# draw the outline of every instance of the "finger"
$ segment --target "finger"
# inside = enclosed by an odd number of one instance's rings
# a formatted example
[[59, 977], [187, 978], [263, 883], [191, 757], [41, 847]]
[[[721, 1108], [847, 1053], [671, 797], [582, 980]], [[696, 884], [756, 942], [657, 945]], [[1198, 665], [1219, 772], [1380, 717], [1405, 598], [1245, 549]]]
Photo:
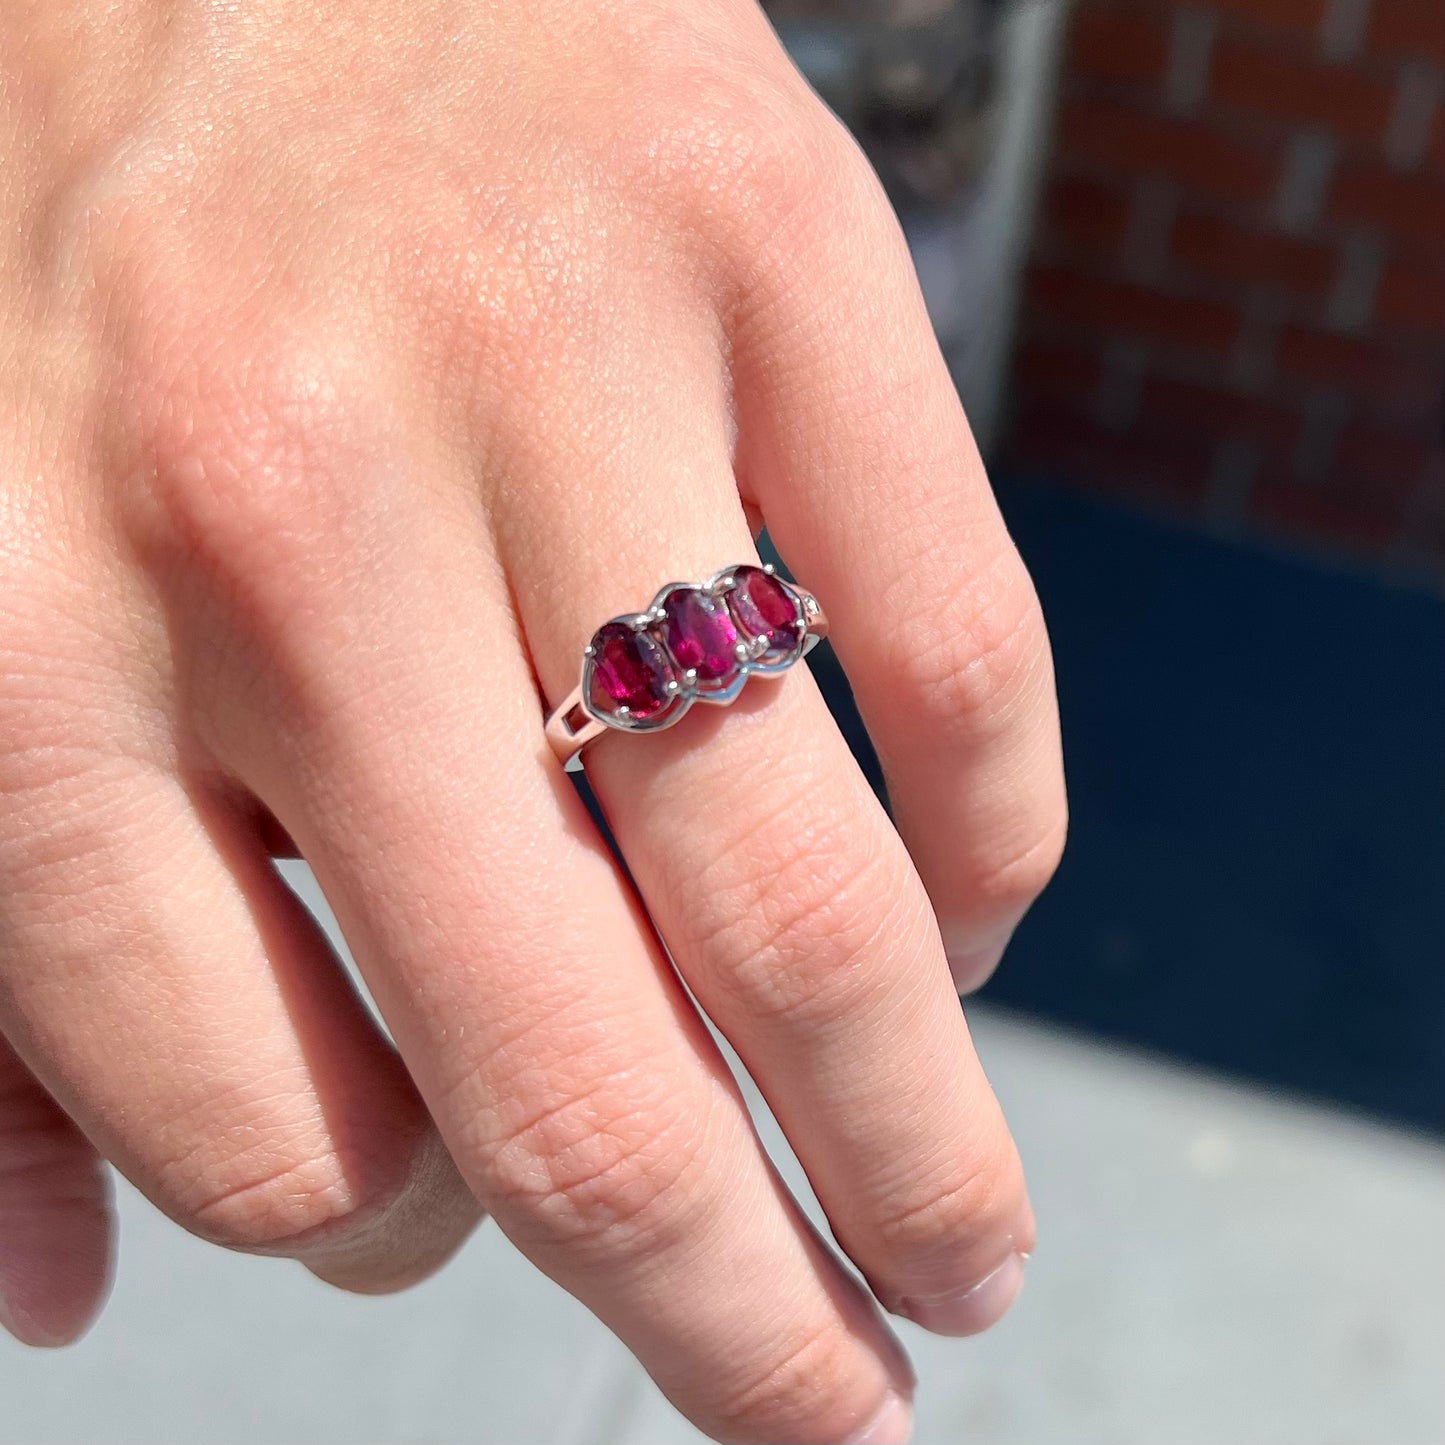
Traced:
[[817, 592], [831, 617], [832, 636], [884, 769], [893, 812], [936, 908], [959, 989], [974, 988], [988, 976], [1023, 913], [1051, 875], [1062, 848], [1066, 817], [1052, 669], [1044, 627], [1032, 585], [999, 517], [957, 396], [932, 334], [902, 236], [873, 176], [838, 130], [828, 171], [830, 206], [798, 206], [745, 277], [734, 357], [740, 467], [782, 553]]
[[38, 1346], [63, 1346], [81, 1335], [99, 1309], [109, 1284], [113, 1225], [108, 1174], [92, 1147], [0, 1036], [0, 1325], [23, 1343]]
[[[762, 1156], [739, 1096], [573, 791], [553, 764], [495, 560], [479, 538], [474, 498], [435, 489], [424, 511], [403, 468], [379, 470], [332, 451], [335, 442], [290, 432], [278, 456], [307, 456], [307, 468], [284, 475], [287, 494], [324, 475], [327, 481], [297, 509], [246, 487], [183, 494], [181, 533], [205, 538], [192, 585], [203, 598], [248, 598], [222, 639], [252, 685], [213, 707], [221, 753], [274, 812], [314, 866], [376, 999], [461, 1168], [511, 1239], [619, 1333], [678, 1406], [711, 1433], [730, 1440], [821, 1442], [847, 1438], [910, 1388], [906, 1366], [869, 1302], [813, 1238]], [[204, 657], [218, 633], [187, 624], [208, 609], [189, 592], [175, 606], [183, 654]]]
[[86, 767], [56, 769], [53, 750], [38, 747], [3, 760], [7, 807], [0, 815], [0, 921], [7, 943], [0, 994], [0, 1025], [33, 1071], [102, 1152], [166, 1212], [197, 1234], [236, 1249], [298, 1257], [325, 1279], [361, 1291], [398, 1287], [428, 1272], [450, 1253], [474, 1221], [475, 1203], [452, 1169], [402, 1066], [364, 1012], [321, 935], [275, 874], [245, 819], [214, 793], [193, 800], [176, 779], [148, 765], [83, 748]]
[[[779, 680], [753, 679], [738, 702], [723, 711], [697, 702], [676, 728], [644, 736], [605, 735], [587, 756], [589, 776], [654, 921], [694, 995], [744, 1058], [801, 1159], [838, 1239], [887, 1305], [948, 1333], [971, 1333], [1000, 1315], [1017, 1289], [1033, 1229], [1016, 1152], [972, 1050], [924, 890], [897, 836], [852, 759], [804, 667]], [[544, 537], [528, 526], [503, 531], [517, 603], [545, 691], [558, 700], [574, 680], [583, 642], [609, 616], [645, 609], [662, 581], [702, 577], [751, 554], [751, 536], [727, 464], [722, 376], [686, 354], [660, 356], [631, 374], [636, 395], [670, 397], [668, 410], [654, 414], [616, 397], [615, 421], [582, 464], [590, 485], [555, 498]], [[626, 519], [599, 537], [596, 517]], [[708, 377], [694, 392], [679, 378]]]

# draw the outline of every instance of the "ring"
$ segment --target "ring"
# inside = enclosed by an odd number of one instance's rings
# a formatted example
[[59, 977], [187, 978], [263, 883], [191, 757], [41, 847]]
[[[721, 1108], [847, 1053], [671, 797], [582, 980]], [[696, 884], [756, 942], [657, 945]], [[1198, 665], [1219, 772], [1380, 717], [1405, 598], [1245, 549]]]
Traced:
[[609, 729], [634, 733], [660, 731], [677, 723], [695, 701], [721, 705], [733, 702], [751, 676], [776, 676], [785, 672], [827, 633], [827, 619], [813, 594], [777, 576], [772, 566], [738, 564], [723, 569], [701, 584], [668, 583], [643, 612], [615, 617], [598, 629], [584, 650], [580, 685], [546, 717], [546, 734], [553, 751], [569, 770], [581, 767], [581, 750]]

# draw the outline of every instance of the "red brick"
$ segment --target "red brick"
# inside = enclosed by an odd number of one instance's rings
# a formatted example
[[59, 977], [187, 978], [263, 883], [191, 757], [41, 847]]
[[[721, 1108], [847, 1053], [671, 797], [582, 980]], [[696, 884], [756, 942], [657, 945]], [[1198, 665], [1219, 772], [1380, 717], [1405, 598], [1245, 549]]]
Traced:
[[1299, 439], [1302, 417], [1298, 407], [1247, 394], [1155, 376], [1147, 379], [1140, 402], [1139, 425], [1147, 429], [1173, 429], [1218, 440], [1234, 439], [1247, 440], [1282, 455], [1291, 451]]
[[1212, 101], [1292, 127], [1314, 124], [1351, 139], [1383, 139], [1393, 107], [1393, 88], [1387, 83], [1354, 67], [1324, 66], [1277, 48], [1267, 48], [1236, 40], [1221, 39], [1215, 46], [1209, 94]]
[[1371, 399], [1385, 413], [1402, 418], [1426, 419], [1436, 416], [1440, 403], [1440, 363], [1438, 349], [1381, 345], [1349, 337], [1290, 326], [1281, 335], [1276, 355], [1281, 373], [1309, 383], [1326, 385], [1345, 393]]
[[1428, 439], [1438, 439], [1445, 427], [1445, 418], [1441, 405], [1441, 388], [1445, 367], [1423, 368], [1404, 390], [1358, 395], [1359, 414], [1385, 427], [1415, 434]]
[[1216, 217], [1186, 212], [1177, 222], [1172, 243], [1175, 256], [1194, 271], [1217, 280], [1247, 284], [1265, 282], [1287, 290], [1317, 296], [1328, 290], [1336, 272], [1337, 258], [1331, 248], [1313, 242], [1236, 225]]
[[1041, 314], [1057, 322], [1094, 332], [1153, 339], [1191, 350], [1222, 354], [1232, 346], [1239, 332], [1239, 315], [1232, 307], [1212, 301], [1174, 295], [1137, 284], [1102, 279], [1055, 268], [1036, 268], [1031, 275], [1028, 301]]
[[1376, 300], [1376, 313], [1380, 322], [1406, 330], [1420, 331], [1433, 336], [1445, 328], [1445, 278], [1439, 265], [1431, 266], [1398, 259], [1389, 265], [1381, 279]]
[[1115, 496], [1179, 507], [1195, 507], [1205, 497], [1213, 448], [1184, 438], [1164, 439], [1105, 431], [1076, 408], [1041, 402], [1018, 407], [1013, 420], [1007, 452], [1010, 465], [1043, 473], [1060, 482], [1078, 485]]
[[1012, 382], [1017, 395], [1040, 395], [1084, 399], [1092, 395], [1099, 384], [1102, 368], [1098, 354], [1082, 347], [1042, 338], [1032, 338], [1021, 346], [1014, 357], [1011, 368]]
[[1437, 440], [1436, 448], [1428, 460], [1420, 491], [1412, 500], [1411, 517], [1416, 535], [1425, 534], [1445, 545], [1445, 446], [1441, 446]]
[[1390, 545], [1398, 536], [1402, 519], [1398, 511], [1391, 514], [1361, 503], [1358, 499], [1276, 477], [1259, 479], [1253, 491], [1251, 509], [1254, 519], [1266, 529], [1294, 537], [1310, 536], [1373, 553]]
[[1252, 28], [1266, 29], [1312, 39], [1320, 30], [1326, 9], [1326, 0], [1256, 0], [1213, 0], [1210, 8]]
[[1372, 0], [1368, 38], [1370, 47], [1397, 55], [1429, 60], [1438, 65], [1445, 65], [1445, 10], [1434, 0]]
[[1040, 239], [1056, 249], [1060, 245], [1068, 249], [1091, 254], [1115, 250], [1123, 240], [1128, 222], [1129, 203], [1126, 194], [1120, 189], [1078, 179], [1060, 178], [1051, 185], [1046, 198], [1040, 228]]
[[1065, 162], [1087, 166], [1112, 177], [1153, 176], [1174, 179], [1198, 195], [1245, 203], [1265, 200], [1272, 192], [1280, 171], [1280, 146], [1271, 139], [1246, 141], [1224, 133], [1206, 123], [1176, 118], [1098, 100], [1075, 100], [1062, 107], [1056, 133], [1057, 152]]
[[1066, 70], [1072, 76], [1124, 87], [1157, 87], [1163, 76], [1169, 59], [1169, 35], [1162, 18], [1163, 9], [1144, 11], [1092, 4], [1078, 9], [1069, 36]]
[[1381, 166], [1358, 162], [1342, 166], [1337, 173], [1329, 203], [1330, 214], [1342, 220], [1373, 225], [1438, 257], [1445, 242], [1445, 195], [1437, 181], [1427, 175], [1399, 175]]
[[1354, 495], [1379, 505], [1400, 507], [1426, 483], [1433, 454], [1438, 450], [1438, 442], [1396, 432], [1354, 425], [1340, 436], [1334, 461], [1332, 489], [1342, 495]]

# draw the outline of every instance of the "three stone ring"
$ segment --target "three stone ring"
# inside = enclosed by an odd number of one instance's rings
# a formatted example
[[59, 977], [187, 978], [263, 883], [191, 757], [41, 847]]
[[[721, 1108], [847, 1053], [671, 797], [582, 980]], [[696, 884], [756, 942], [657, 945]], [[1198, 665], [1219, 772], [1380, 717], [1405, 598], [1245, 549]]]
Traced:
[[675, 725], [695, 701], [723, 705], [736, 699], [750, 676], [778, 676], [790, 668], [827, 632], [827, 621], [814, 595], [776, 575], [771, 566], [738, 564], [723, 569], [701, 584], [669, 583], [658, 592], [645, 612], [615, 617], [598, 629], [584, 650], [580, 685], [546, 718], [546, 736], [556, 755], [568, 768], [581, 767], [581, 749], [610, 729], [628, 732], [656, 731]]

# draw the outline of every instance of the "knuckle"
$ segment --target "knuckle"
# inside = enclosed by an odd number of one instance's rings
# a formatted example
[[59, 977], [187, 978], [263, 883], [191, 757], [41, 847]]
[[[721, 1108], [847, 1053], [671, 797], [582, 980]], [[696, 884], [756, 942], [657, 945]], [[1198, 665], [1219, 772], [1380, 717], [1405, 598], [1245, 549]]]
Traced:
[[761, 1429], [817, 1428], [835, 1416], [841, 1399], [857, 1370], [848, 1337], [831, 1327], [815, 1327], [800, 1332], [775, 1356], [748, 1369], [734, 1369], [734, 1379], [722, 1378], [719, 1399], [709, 1413], [717, 1435], [723, 1439], [754, 1439]]
[[1009, 1149], [1006, 1154], [962, 1171], [956, 1163], [942, 1177], [917, 1187], [872, 1225], [873, 1255], [886, 1262], [887, 1273], [896, 1281], [933, 1277], [937, 1264], [958, 1254], [960, 1242], [973, 1238], [991, 1238], [1013, 1217], [1022, 1188], [1021, 1175]]
[[985, 914], [1009, 917], [1020, 914], [1047, 888], [1062, 859], [1068, 828], [1067, 806], [1060, 791], [1020, 809], [1028, 815], [1017, 820], [1014, 845], [977, 860], [970, 891]]
[[850, 244], [860, 232], [892, 220], [870, 166], [854, 142], [831, 117], [824, 114], [801, 127], [788, 139], [767, 133], [755, 142], [750, 164], [735, 192], [745, 205], [746, 243], [777, 264], [796, 268], [800, 257], [816, 257]]
[[180, 1184], [167, 1204], [167, 1212], [193, 1234], [212, 1243], [243, 1253], [306, 1255], [357, 1231], [385, 1210], [400, 1193], [400, 1181], [375, 1166], [377, 1161], [346, 1159], [333, 1149], [273, 1164], [248, 1160], [241, 1166], [230, 1160]]
[[673, 194], [687, 212], [700, 215], [714, 231], [720, 221], [749, 252], [787, 253], [804, 235], [820, 240], [879, 208], [881, 194], [871, 168], [844, 127], [807, 92], [781, 84], [773, 77], [703, 80], [688, 105], [660, 120], [647, 148], [647, 163], [662, 194]]
[[241, 1252], [316, 1258], [392, 1219], [395, 1209], [411, 1197], [414, 1184], [428, 1182], [435, 1143], [428, 1120], [418, 1105], [409, 1116], [391, 1115], [389, 1129], [373, 1129], [369, 1116], [320, 1121], [303, 1096], [295, 1095], [295, 1074], [280, 1067], [199, 1095], [175, 1111], [158, 1141], [158, 1152], [147, 1156], [147, 1189], [159, 1206], [186, 1229], [207, 1241]]
[[702, 1157], [708, 1122], [688, 1113], [656, 1083], [639, 1094], [636, 1080], [603, 1082], [553, 1101], [523, 1120], [509, 1122], [483, 1150], [482, 1190], [489, 1208], [533, 1237], [551, 1244], [619, 1257], [654, 1251], [687, 1230], [700, 1193], [690, 1187]]
[[696, 895], [708, 901], [699, 917], [698, 954], [708, 960], [718, 990], [737, 999], [754, 1023], [825, 1029], [858, 1012], [878, 990], [874, 958], [882, 947], [925, 937], [929, 910], [890, 841], [868, 816], [854, 818], [818, 806], [816, 793], [776, 812], [770, 825], [740, 830], [732, 844], [712, 854]]
[[337, 458], [351, 448], [354, 407], [341, 399], [353, 393], [351, 360], [336, 337], [318, 340], [279, 325], [266, 338], [247, 343], [177, 342], [169, 355], [133, 381], [142, 428], [134, 477], [136, 522], [149, 524], [143, 538], [148, 553], [163, 550], [169, 560], [193, 560], [233, 587], [250, 578], [274, 580], [315, 550], [346, 520], [345, 499], [331, 481], [340, 468]]
[[914, 629], [899, 629], [890, 666], [916, 706], [918, 718], [933, 737], [967, 751], [1010, 726], [1020, 711], [1040, 701], [1053, 684], [1046, 631], [1038, 599], [1023, 565], [1011, 548], [1005, 548], [988, 568], [968, 575], [943, 601], [939, 611], [957, 624], [930, 636]]
[[911, 702], [906, 714], [910, 746], [966, 761], [984, 754], [1007, 757], [1016, 771], [1006, 810], [994, 810], [989, 826], [961, 836], [948, 861], [954, 878], [963, 881], [974, 927], [1012, 927], [1051, 880], [1061, 860], [1068, 827], [1068, 810], [1059, 745], [1052, 662], [1042, 611], [1027, 571], [1012, 548], [1005, 546], [989, 565], [965, 578], [946, 594], [940, 612], [955, 624], [936, 633], [904, 628], [894, 634], [881, 661]]
[[366, 579], [380, 574], [408, 516], [402, 470], [386, 464], [392, 448], [384, 406], [375, 406], [354, 343], [338, 332], [321, 333], [308, 323], [267, 320], [246, 336], [211, 341], [176, 339], [129, 382], [136, 400], [117, 492], [117, 526], [128, 552], [154, 589], [170, 622], [172, 655], [198, 736], [219, 753], [239, 744], [240, 696], [251, 709], [259, 697], [294, 718], [315, 720], [336, 703], [323, 689]]

